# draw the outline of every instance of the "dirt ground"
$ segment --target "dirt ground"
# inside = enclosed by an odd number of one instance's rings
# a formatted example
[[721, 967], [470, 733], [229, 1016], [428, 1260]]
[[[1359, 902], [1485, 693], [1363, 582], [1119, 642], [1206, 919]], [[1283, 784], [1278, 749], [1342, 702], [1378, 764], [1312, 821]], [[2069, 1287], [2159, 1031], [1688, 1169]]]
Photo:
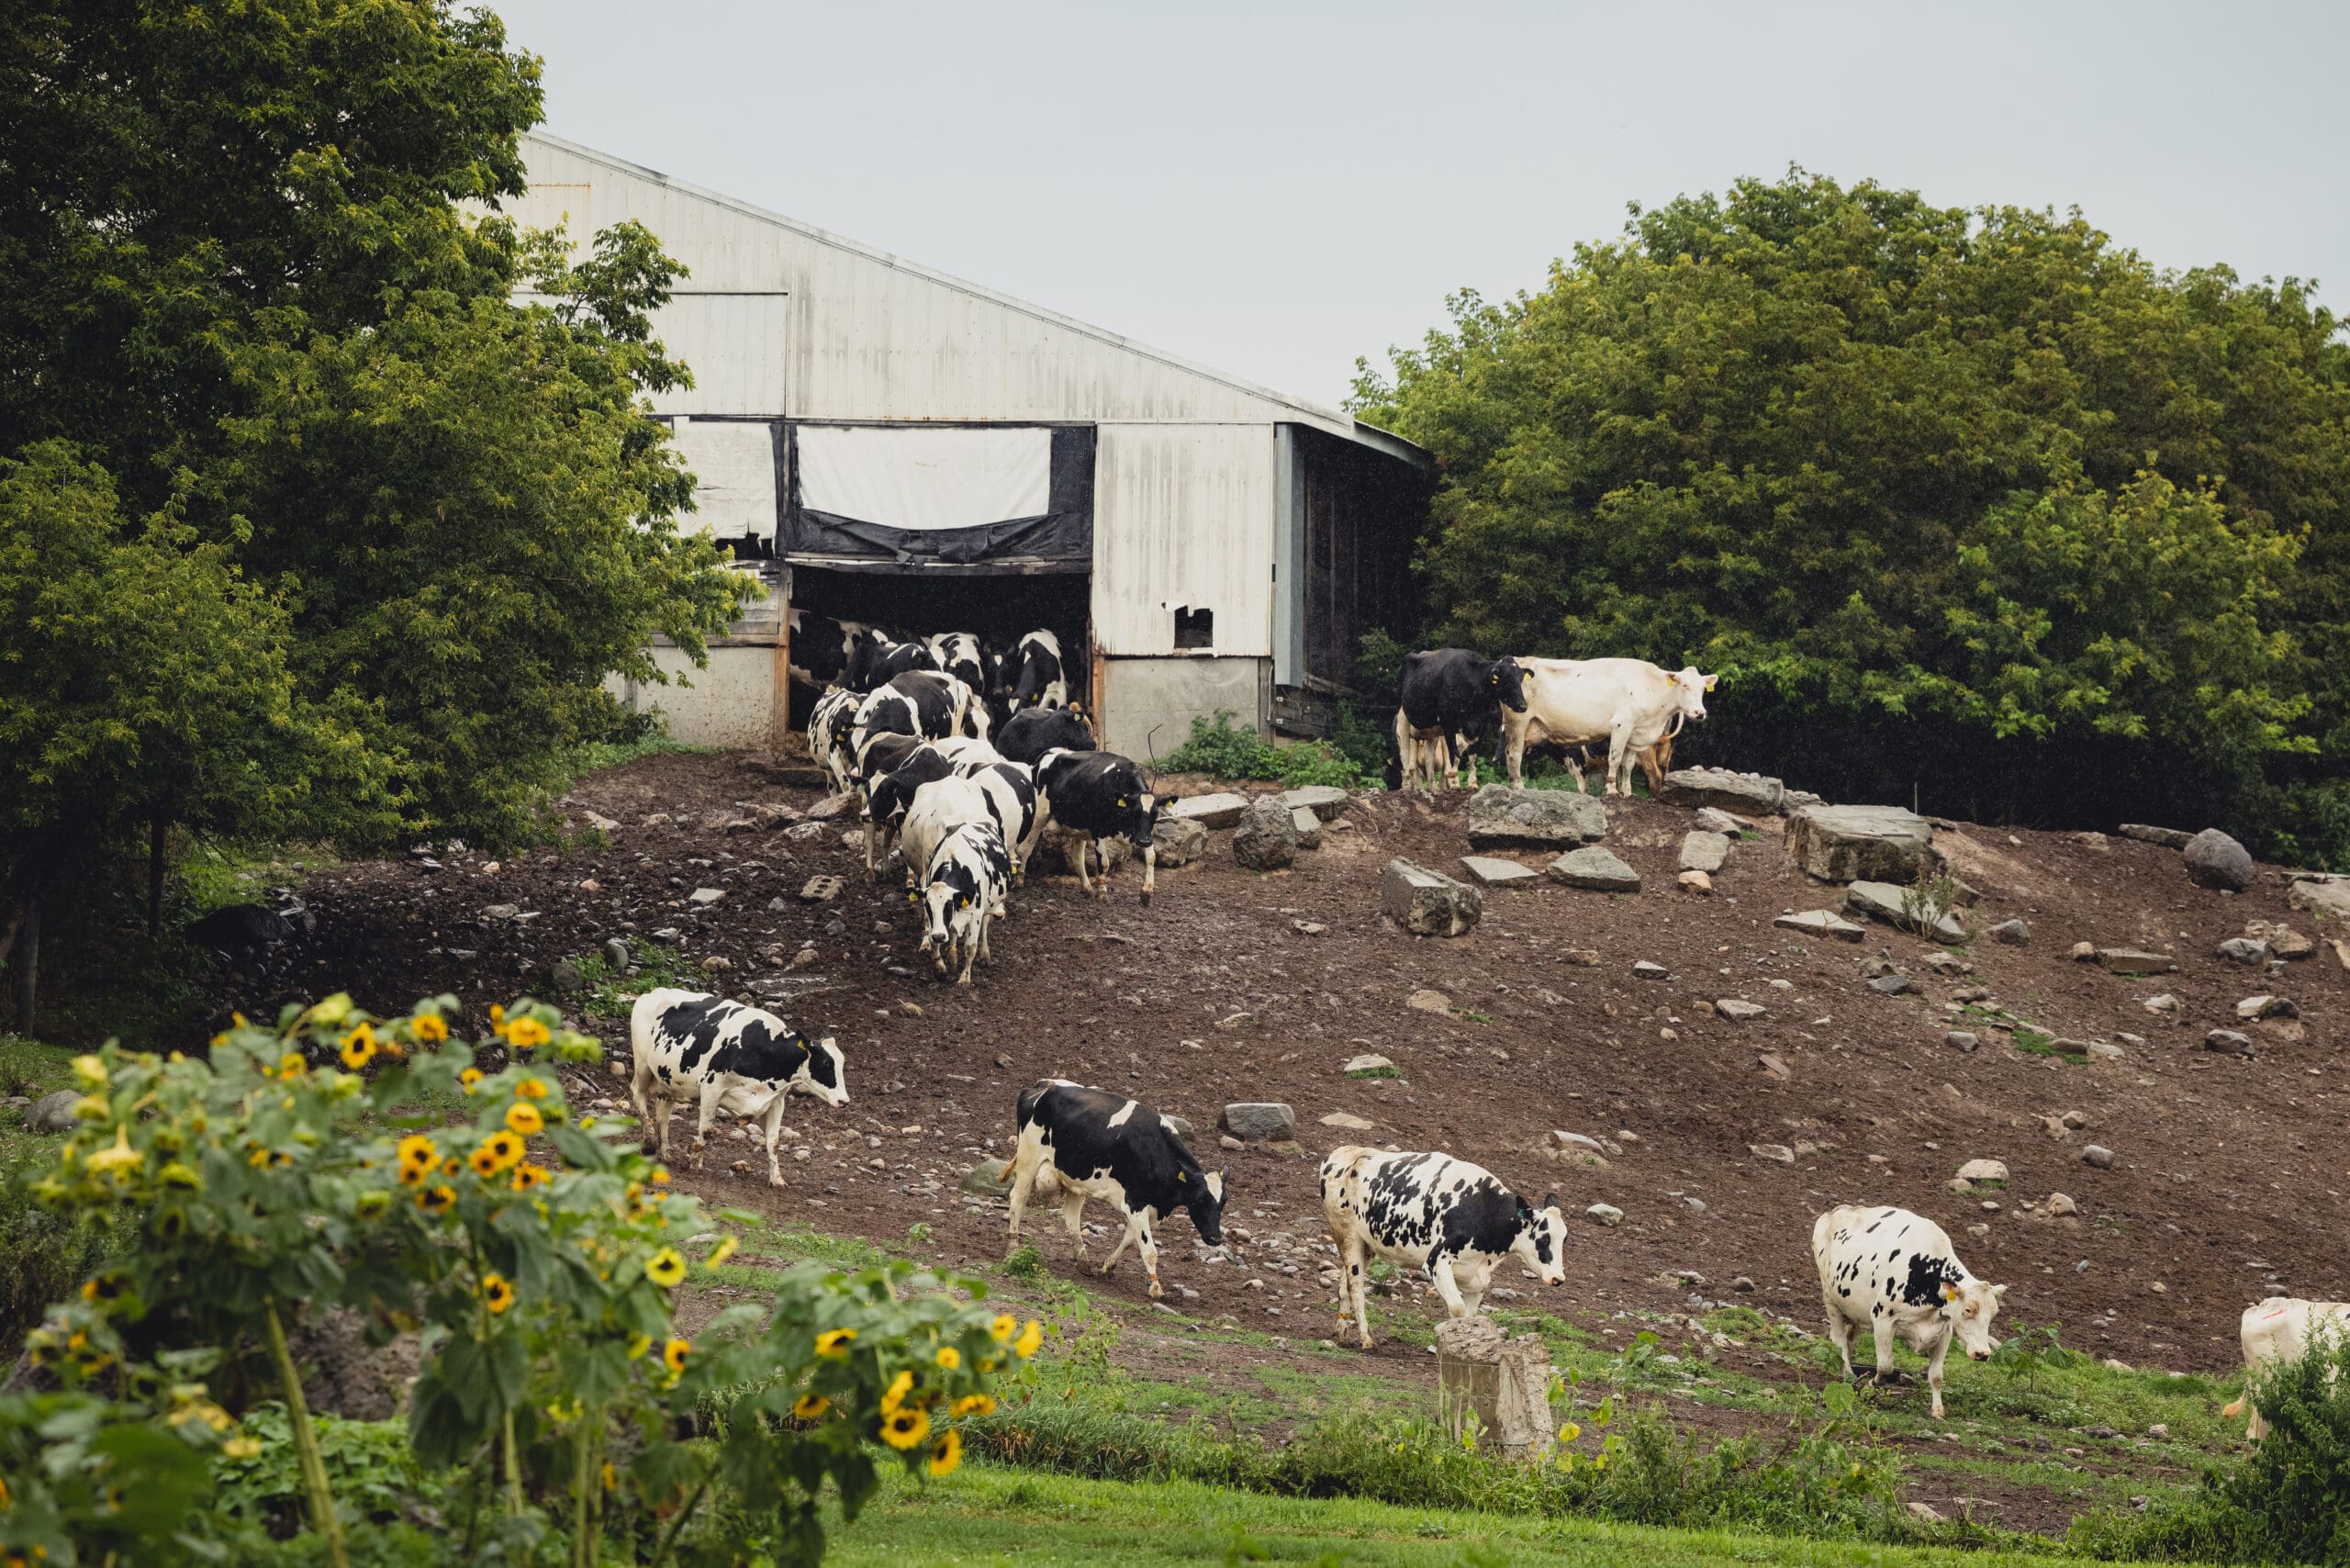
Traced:
[[[1453, 941], [1407, 936], [1378, 915], [1380, 870], [1395, 855], [1459, 875], [1466, 796], [1361, 795], [1289, 872], [1244, 871], [1218, 832], [1203, 864], [1163, 872], [1148, 909], [1129, 867], [1099, 902], [1065, 877], [1030, 876], [972, 989], [942, 984], [916, 957], [916, 921], [895, 878], [872, 884], [843, 829], [743, 821], [762, 801], [810, 809], [821, 797], [759, 756], [651, 756], [583, 780], [565, 805], [617, 821], [609, 846], [493, 861], [463, 849], [339, 868], [304, 889], [320, 924], [305, 963], [380, 1009], [447, 990], [476, 1010], [521, 991], [552, 996], [551, 967], [621, 935], [673, 946], [718, 989], [836, 1032], [848, 1058], [849, 1106], [792, 1110], [789, 1188], [771, 1192], [752, 1147], [721, 1140], [687, 1189], [832, 1234], [889, 1239], [927, 1223], [946, 1263], [1000, 1260], [1002, 1215], [957, 1193], [957, 1173], [1009, 1146], [1013, 1096], [1047, 1074], [1103, 1085], [1192, 1121], [1202, 1158], [1230, 1167], [1229, 1222], [1250, 1245], [1245, 1271], [1201, 1257], [1177, 1218], [1161, 1263], [1171, 1306], [1313, 1341], [1332, 1332], [1317, 1264], [1316, 1161], [1341, 1141], [1442, 1149], [1483, 1163], [1533, 1197], [1554, 1190], [1575, 1224], [1565, 1286], [1519, 1304], [1588, 1318], [1628, 1308], [1680, 1310], [1692, 1292], [1819, 1323], [1808, 1241], [1813, 1216], [1837, 1202], [1905, 1204], [1942, 1223], [1976, 1274], [2008, 1283], [2010, 1321], [2063, 1323], [2068, 1345], [2140, 1365], [2221, 1372], [2237, 1363], [2236, 1316], [2261, 1295], [2349, 1296], [2350, 1087], [2336, 1049], [2350, 979], [2329, 945], [2269, 974], [2224, 961], [2214, 948], [2257, 920], [2315, 932], [2272, 867], [2235, 897], [2192, 887], [2176, 852], [2139, 842], [1952, 824], [1935, 841], [1981, 897], [1976, 924], [2026, 918], [2028, 947], [1974, 942], [1967, 972], [1938, 973], [1928, 945], [1877, 924], [1854, 946], [1774, 928], [1774, 916], [1839, 902], [1789, 862], [1774, 819], [1735, 846], [1708, 898], [1674, 886], [1686, 812], [1644, 800], [1608, 802], [1607, 846], [1642, 874], [1639, 894], [1488, 890], [1480, 926]], [[1264, 1099], [1295, 1107], [1300, 1148], [1217, 1148], [1219, 1107]], [[2119, 1046], [2084, 1062], [2030, 1053], [1986, 1022], [1953, 1019], [1964, 986], [2046, 1035]], [[2250, 1058], [2208, 1054], [2202, 1037], [2255, 992], [2289, 996], [2300, 1016], [2256, 1026]], [[2076, 940], [2173, 953], [2180, 972], [2127, 980], [2067, 957]], [[1564, 1162], [1548, 1151], [1553, 1129], [1612, 1142], [1605, 1169]], [[1960, 1163], [2004, 1160], [2008, 1188], [1960, 1195], [1947, 1187]], [[1431, 1377], [1424, 1349], [1391, 1340], [1372, 1359], [1394, 1376]], [[1868, 958], [1889, 957], [1921, 993], [1887, 997], [1864, 982]], [[1144, 1306], [1145, 1277], [1131, 1262], [1089, 1289]], [[1348, 1079], [1342, 1064], [1366, 1050], [1393, 1058], [1400, 1078]], [[1054, 1215], [1032, 1233], [1056, 1270], [1072, 1261]], [[844, 883], [828, 902], [797, 896], [822, 873]], [[1722, 998], [1765, 1008], [1743, 1023], [1714, 1012]], [[1624, 1211], [1614, 1228], [1581, 1217], [1602, 1201]], [[620, 1055], [625, 1025], [585, 1019]], [[1981, 1036], [1971, 1055], [1944, 1042], [1954, 1024]], [[1363, 1133], [1322, 1125], [1335, 1112], [1375, 1124]], [[2164, 992], [2181, 1003], [2167, 1019], [2141, 1005]], [[2092, 1142], [2115, 1152], [2110, 1170], [2083, 1161]], [[2050, 1217], [2058, 1192], [2078, 1213]]]

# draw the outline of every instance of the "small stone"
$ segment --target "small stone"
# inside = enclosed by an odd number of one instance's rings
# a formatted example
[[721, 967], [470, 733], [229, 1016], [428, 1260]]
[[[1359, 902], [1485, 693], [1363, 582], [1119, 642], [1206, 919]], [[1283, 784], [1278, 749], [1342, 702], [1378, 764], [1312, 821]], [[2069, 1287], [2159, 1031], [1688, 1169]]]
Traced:
[[966, 1193], [994, 1197], [1006, 1195], [1008, 1190], [1005, 1176], [1009, 1161], [1000, 1158], [990, 1158], [982, 1160], [958, 1181], [958, 1189]]
[[2209, 1052], [2248, 1056], [2252, 1054], [2253, 1042], [2250, 1036], [2239, 1031], [2215, 1028], [2208, 1032], [2203, 1041], [2203, 1048]]
[[1978, 1048], [1980, 1043], [1978, 1036], [1969, 1031], [1953, 1030], [1946, 1034], [1944, 1043], [1970, 1055]]
[[2181, 1004], [2177, 997], [2168, 993], [2162, 993], [2144, 1000], [2141, 1004], [2146, 1011], [2158, 1015], [2173, 1014], [2179, 1011]]
[[1620, 1224], [1624, 1218], [1624, 1211], [1609, 1204], [1601, 1202], [1590, 1204], [1584, 1212], [1587, 1217], [1605, 1227], [1613, 1227]]
[[1494, 857], [1470, 856], [1460, 858], [1460, 864], [1472, 880], [1483, 887], [1518, 885], [1541, 881], [1541, 873], [1518, 862]]
[[1742, 1021], [1762, 1015], [1765, 1010], [1762, 1006], [1739, 999], [1725, 999], [1715, 1002], [1714, 1006], [1717, 1014], [1736, 1021]]
[[1727, 834], [1716, 832], [1694, 831], [1684, 834], [1678, 862], [1683, 869], [1709, 873], [1719, 870], [1726, 860], [1731, 842]]
[[2069, 951], [2069, 958], [2076, 962], [2095, 962], [2098, 957], [2098, 949], [2092, 942], [2081, 941], [2073, 945]]
[[2082, 1160], [2092, 1167], [2102, 1170], [2111, 1168], [2116, 1159], [2113, 1151], [2101, 1146], [2092, 1144], [2085, 1147], [2081, 1152]]
[[41, 1096], [25, 1112], [24, 1124], [28, 1130], [37, 1133], [55, 1133], [70, 1131], [79, 1125], [74, 1108], [83, 1096], [74, 1090], [59, 1090]]
[[1381, 912], [1411, 935], [1457, 938], [1475, 927], [1482, 915], [1482, 895], [1477, 889], [1398, 857], [1386, 863], [1382, 879]]
[[2218, 956], [2231, 962], [2249, 966], [2257, 966], [2266, 962], [2270, 955], [2270, 946], [2265, 941], [2239, 936], [2220, 943], [2216, 950]]
[[1343, 1071], [1349, 1076], [1360, 1074], [1393, 1074], [1396, 1066], [1390, 1058], [1375, 1053], [1362, 1053], [1352, 1058], [1345, 1065]]
[[1699, 807], [1693, 814], [1693, 821], [1699, 830], [1734, 837], [1751, 824], [1740, 817], [1710, 806]]
[[1796, 1158], [1794, 1150], [1787, 1146], [1775, 1144], [1750, 1144], [1750, 1152], [1758, 1158], [1778, 1163], [1793, 1165]]
[[1785, 832], [1785, 851], [1803, 871], [1822, 880], [1839, 882], [1878, 880], [1907, 884], [1937, 857], [1931, 847], [1931, 828], [1925, 819], [1901, 807], [1865, 806], [1812, 806], [1789, 816]]
[[1293, 864], [1300, 843], [1293, 812], [1271, 795], [1252, 801], [1243, 811], [1237, 824], [1232, 842], [1234, 858], [1242, 868], [1260, 872], [1282, 869]]
[[1279, 799], [1291, 809], [1311, 811], [1320, 822], [1327, 823], [1343, 812], [1348, 803], [1349, 796], [1346, 790], [1336, 787], [1316, 785], [1294, 788], [1281, 792]]
[[1545, 873], [1553, 880], [1572, 888], [1606, 892], [1637, 893], [1640, 887], [1639, 875], [1610, 851], [1594, 845], [1562, 854], [1550, 863]]
[[1712, 879], [1705, 870], [1688, 869], [1680, 872], [1676, 879], [1677, 884], [1685, 891], [1699, 895], [1709, 895], [1713, 889]]
[[2179, 966], [2172, 955], [2128, 948], [2100, 948], [2096, 953], [2097, 962], [2109, 972], [2125, 976], [2141, 976], [2177, 971]]
[[1964, 943], [1967, 938], [1966, 927], [1956, 916], [1929, 904], [1911, 909], [1917, 895], [1913, 889], [1897, 883], [1863, 879], [1854, 881], [1845, 890], [1845, 909], [1867, 915], [1904, 930], [1915, 931], [1941, 943]]
[[2192, 840], [2194, 835], [2185, 831], [2140, 823], [2121, 823], [2117, 830], [2121, 835], [2176, 850], [2183, 850]]
[[1669, 971], [1665, 967], [1648, 960], [1639, 960], [1632, 965], [1632, 972], [1636, 977], [1651, 980], [1661, 980], [1668, 977]]
[[2076, 1215], [2079, 1207], [2075, 1200], [2068, 1195], [2061, 1193], [2050, 1194], [2046, 1204], [2046, 1212], [2053, 1216], [2062, 1217]]
[[1205, 856], [1209, 840], [1207, 828], [1197, 821], [1163, 815], [1153, 829], [1153, 845], [1157, 865], [1163, 868], [1173, 868], [1195, 863]]
[[1792, 1078], [1792, 1070], [1781, 1057], [1774, 1053], [1763, 1053], [1756, 1058], [1758, 1067], [1776, 1081], [1786, 1081]]
[[1439, 1014], [1449, 1014], [1453, 1010], [1453, 1002], [1445, 992], [1423, 988], [1413, 991], [1406, 999], [1406, 1006], [1413, 1010]]
[[2235, 1004], [2235, 1014], [2241, 1020], [2255, 1020], [2267, 1018], [2299, 1018], [2298, 1005], [2288, 999], [2277, 995], [2263, 994], [2245, 998]]
[[2146, 1435], [2151, 1439], [2160, 1441], [2167, 1441], [2170, 1437], [2169, 1428], [2164, 1423], [2154, 1423], [2147, 1428]]
[[1221, 1134], [1218, 1140], [1220, 1148], [1228, 1150], [1238, 1150], [1246, 1148], [1242, 1140], [1229, 1134]]
[[1286, 1142], [1294, 1138], [1296, 1125], [1294, 1113], [1289, 1104], [1279, 1103], [1234, 1103], [1223, 1107], [1219, 1124], [1225, 1132], [1246, 1140]]
[[1291, 808], [1291, 816], [1296, 834], [1298, 848], [1308, 850], [1318, 850], [1323, 845], [1323, 820], [1312, 811], [1303, 807]]
[[614, 973], [624, 971], [630, 965], [632, 958], [631, 948], [624, 938], [613, 937], [606, 940], [602, 947], [602, 955], [607, 969]]
[[2272, 929], [2266, 940], [2272, 955], [2276, 958], [2290, 961], [2300, 960], [2311, 957], [2317, 948], [2315, 939], [2279, 924]]
[[553, 967], [550, 975], [553, 985], [558, 993], [567, 997], [575, 995], [585, 988], [585, 980], [577, 963], [568, 958], [558, 960]]
[[1944, 1516], [1925, 1502], [1911, 1499], [1906, 1506], [1907, 1511], [1911, 1518], [1922, 1523], [1936, 1525], [1944, 1522]]
[[513, 921], [520, 914], [520, 905], [509, 903], [497, 903], [483, 907], [481, 917], [484, 921], [495, 923]]
[[828, 796], [809, 808], [805, 814], [808, 820], [820, 823], [831, 821], [854, 811], [858, 805], [857, 796], [845, 793]]
[[2251, 885], [2256, 870], [2253, 858], [2242, 844], [2216, 827], [2199, 834], [2182, 849], [2182, 861], [2189, 879], [2199, 887], [2241, 892]]
[[1541, 848], [1557, 848], [1595, 842], [1606, 834], [1606, 812], [1600, 800], [1567, 790], [1529, 790], [1494, 784], [1481, 789], [1470, 801], [1465, 825], [1471, 845], [1480, 849], [1511, 846]]
[[1796, 931], [1810, 935], [1829, 937], [1852, 944], [1862, 943], [1865, 935], [1864, 928], [1843, 919], [1832, 911], [1820, 909], [1796, 913], [1783, 914], [1773, 921], [1774, 926]]
[[1751, 1294], [1756, 1291], [1757, 1287], [1752, 1278], [1742, 1275], [1734, 1276], [1730, 1282], [1731, 1291], [1741, 1294]]
[[2009, 1178], [2009, 1169], [2001, 1161], [1992, 1159], [1979, 1158], [1966, 1161], [1956, 1170], [1956, 1179], [1972, 1183], [1997, 1182], [2004, 1184]]
[[1185, 1117], [1162, 1112], [1161, 1119], [1168, 1130], [1179, 1139], [1189, 1137], [1193, 1130], [1192, 1123]]
[[1716, 768], [1677, 769], [1664, 776], [1662, 796], [1664, 802], [1687, 808], [1709, 807], [1762, 816], [1778, 815], [1788, 796], [1782, 781], [1774, 778]]
[[1989, 926], [1986, 934], [1990, 940], [1998, 944], [2020, 947], [2028, 946], [2031, 939], [2031, 929], [2028, 922], [2021, 918], [2013, 918]]
[[1914, 980], [1905, 976], [1897, 975], [1882, 975], [1871, 980], [1867, 983], [1870, 990], [1889, 997], [1897, 996], [1917, 991], [1919, 988]]
[[1375, 1126], [1374, 1122], [1348, 1113], [1341, 1111], [1330, 1113], [1319, 1118], [1319, 1125], [1344, 1131], [1370, 1131]]

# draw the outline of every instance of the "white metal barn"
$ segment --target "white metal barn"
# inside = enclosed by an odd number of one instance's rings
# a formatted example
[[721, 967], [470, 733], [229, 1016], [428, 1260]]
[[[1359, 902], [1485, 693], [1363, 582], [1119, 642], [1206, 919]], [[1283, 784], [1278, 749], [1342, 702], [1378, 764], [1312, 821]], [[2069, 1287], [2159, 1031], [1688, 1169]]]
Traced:
[[[791, 722], [785, 610], [879, 622], [907, 633], [1057, 631], [1078, 693], [1097, 711], [1105, 747], [1147, 760], [1181, 743], [1192, 716], [1227, 709], [1263, 728], [1318, 734], [1350, 684], [1361, 633], [1410, 621], [1409, 551], [1427, 511], [1428, 459], [1417, 447], [1337, 411], [1262, 388], [587, 148], [535, 133], [524, 140], [531, 191], [509, 210], [526, 227], [565, 225], [575, 242], [626, 218], [643, 222], [690, 272], [657, 320], [658, 336], [689, 365], [696, 386], [656, 402], [699, 482], [699, 518], [772, 587], [767, 609], [732, 629], [691, 686], [632, 690], [630, 700], [661, 706], [680, 738], [737, 747], [778, 741]], [[688, 668], [675, 650], [661, 650], [664, 667]]]

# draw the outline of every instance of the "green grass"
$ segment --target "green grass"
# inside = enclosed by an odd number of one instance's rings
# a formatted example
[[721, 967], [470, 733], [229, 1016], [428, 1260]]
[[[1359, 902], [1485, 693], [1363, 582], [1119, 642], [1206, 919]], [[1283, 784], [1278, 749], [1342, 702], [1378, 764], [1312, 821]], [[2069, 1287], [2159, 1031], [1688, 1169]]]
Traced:
[[567, 778], [566, 789], [582, 777], [646, 756], [667, 755], [695, 755], [711, 749], [681, 741], [657, 731], [626, 742], [589, 742], [577, 746], [565, 757], [563, 767]]
[[636, 965], [633, 972], [613, 970], [600, 948], [571, 958], [581, 978], [585, 997], [580, 1008], [585, 1014], [602, 1017], [626, 1017], [636, 996], [654, 989], [681, 985], [688, 989], [698, 988], [703, 980], [702, 971], [672, 948], [638, 938], [630, 939]]
[[1405, 1507], [1348, 1500], [1304, 1500], [1245, 1494], [1187, 1482], [1115, 1483], [1079, 1480], [971, 1463], [946, 1480], [919, 1484], [892, 1477], [854, 1526], [834, 1532], [828, 1562], [842, 1564], [946, 1563], [1054, 1565], [1274, 1562], [1469, 1568], [1505, 1564], [1738, 1568], [1764, 1563], [1803, 1568], [1942, 1568], [1992, 1563], [2016, 1568], [2059, 1560], [2040, 1555], [1913, 1549]]

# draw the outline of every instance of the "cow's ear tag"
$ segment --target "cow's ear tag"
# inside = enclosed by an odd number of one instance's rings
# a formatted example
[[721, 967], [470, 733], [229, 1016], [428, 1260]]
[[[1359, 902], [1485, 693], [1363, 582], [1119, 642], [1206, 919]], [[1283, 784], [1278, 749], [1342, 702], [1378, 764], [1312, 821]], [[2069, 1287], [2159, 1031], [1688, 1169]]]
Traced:
[[919, 902], [919, 894], [916, 890], [909, 890], [906, 895], [907, 901], [911, 903]]
[[1181, 1182], [1187, 1182], [1188, 1178], [1186, 1173], [1179, 1170], [1177, 1180]]
[[1129, 799], [1126, 797], [1119, 797], [1116, 802], [1117, 806], [1121, 809], [1126, 808], [1129, 804]]
[[1499, 677], [1496, 671], [1489, 676], [1489, 684], [1494, 685], [1498, 686]]
[[1947, 1301], [1953, 1301], [1957, 1299], [1960, 1294], [1959, 1290], [1953, 1284], [1945, 1282], [1942, 1288], [1943, 1298]]

